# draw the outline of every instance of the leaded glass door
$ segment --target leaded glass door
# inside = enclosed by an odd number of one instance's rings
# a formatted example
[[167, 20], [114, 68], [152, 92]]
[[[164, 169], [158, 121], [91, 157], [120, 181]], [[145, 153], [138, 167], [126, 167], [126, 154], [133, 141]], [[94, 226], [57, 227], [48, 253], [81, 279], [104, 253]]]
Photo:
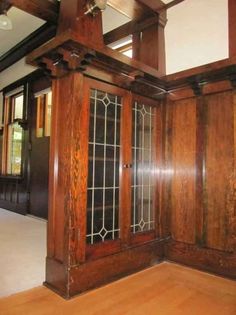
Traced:
[[86, 233], [87, 257], [93, 257], [93, 250], [99, 248], [105, 250], [95, 251], [101, 255], [105, 255], [120, 250], [122, 246], [132, 245], [132, 240], [148, 235], [150, 240], [155, 237], [156, 206], [155, 201], [156, 184], [155, 175], [155, 145], [156, 139], [155, 134], [156, 112], [152, 102], [138, 101], [130, 92], [105, 84], [89, 80], [89, 121], [87, 199], [87, 229]]

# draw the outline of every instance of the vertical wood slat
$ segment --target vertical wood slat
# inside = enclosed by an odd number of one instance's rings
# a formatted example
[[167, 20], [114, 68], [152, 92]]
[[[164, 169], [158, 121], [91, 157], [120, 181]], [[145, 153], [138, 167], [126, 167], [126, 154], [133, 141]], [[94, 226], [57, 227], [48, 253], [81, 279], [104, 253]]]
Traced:
[[204, 194], [205, 180], [206, 179], [205, 172], [205, 156], [206, 144], [205, 139], [206, 139], [205, 135], [206, 123], [206, 108], [204, 100], [204, 96], [198, 96], [196, 102], [196, 117], [197, 121], [196, 134], [196, 243], [200, 246], [205, 245], [206, 239], [205, 241], [206, 217], [206, 210]]
[[234, 132], [234, 123], [233, 119], [234, 115], [233, 108], [233, 96], [232, 92], [226, 92], [206, 97], [207, 103], [207, 131], [206, 168], [206, 191], [207, 213], [206, 220], [207, 224], [206, 235], [206, 243], [209, 248], [221, 250], [229, 250], [228, 244], [228, 240], [230, 237], [229, 223], [232, 217], [232, 206], [234, 209], [234, 197], [233, 193], [234, 189]]
[[161, 206], [163, 215], [162, 220], [162, 237], [169, 237], [171, 234], [171, 217], [172, 205], [171, 201], [172, 197], [171, 181], [173, 169], [172, 164], [172, 148], [173, 140], [172, 136], [173, 130], [173, 107], [174, 103], [166, 100], [164, 104], [165, 110], [163, 113], [163, 119], [165, 126], [164, 125], [165, 134], [163, 131], [164, 143], [164, 150], [163, 155], [164, 159], [164, 163], [162, 171], [162, 191], [163, 189], [162, 197], [162, 201]]
[[161, 237], [163, 237], [163, 223], [164, 215], [162, 206], [161, 202], [162, 198], [162, 180], [163, 158], [163, 105], [161, 102], [156, 108], [155, 110], [155, 114], [154, 133], [154, 138], [155, 160], [154, 158], [155, 168], [156, 185], [155, 194], [155, 206], [156, 212], [155, 210], [156, 215], [155, 220], [155, 226], [156, 238]]
[[132, 106], [133, 100], [131, 92], [127, 92], [123, 99], [122, 113], [121, 126], [121, 142], [122, 144], [121, 149], [120, 172], [120, 230], [121, 228], [120, 235], [122, 242], [122, 246], [125, 247], [129, 245], [130, 243], [131, 216], [131, 186], [132, 168], [124, 168], [124, 164], [132, 164]]
[[172, 156], [172, 165], [173, 169], [172, 184], [172, 217], [171, 224], [173, 240], [182, 241], [188, 243], [195, 243], [195, 196], [196, 192], [195, 181], [196, 172], [195, 168], [196, 164], [196, 99], [194, 98], [175, 102], [173, 110], [173, 133]]
[[233, 175], [234, 173], [233, 182], [232, 188], [233, 190], [233, 198], [231, 208], [230, 219], [229, 224], [230, 238], [228, 242], [228, 246], [230, 251], [236, 252], [236, 91], [234, 88], [233, 93], [233, 111], [234, 117], [233, 115], [234, 127], [234, 166]]

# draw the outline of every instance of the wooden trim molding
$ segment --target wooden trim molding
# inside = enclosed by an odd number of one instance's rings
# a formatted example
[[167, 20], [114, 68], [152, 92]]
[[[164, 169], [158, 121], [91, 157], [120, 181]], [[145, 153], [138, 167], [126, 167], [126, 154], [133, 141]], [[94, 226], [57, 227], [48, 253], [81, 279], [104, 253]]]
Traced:
[[[164, 256], [164, 240], [159, 241], [154, 241], [130, 248], [127, 248], [117, 253], [81, 264], [77, 266], [73, 266], [65, 270], [65, 266], [58, 261], [50, 258], [47, 258], [46, 280], [45, 285], [60, 294], [65, 298], [70, 298], [79, 293], [85, 292], [95, 287], [101, 286], [127, 275], [131, 274], [162, 261]], [[67, 281], [70, 277], [70, 283], [68, 286]]]
[[229, 278], [236, 279], [236, 254], [218, 250], [200, 247], [196, 245], [189, 244], [178, 242], [172, 240], [165, 245], [165, 256], [168, 260], [183, 264], [189, 266], [194, 267], [201, 270], [206, 271], [227, 277]]

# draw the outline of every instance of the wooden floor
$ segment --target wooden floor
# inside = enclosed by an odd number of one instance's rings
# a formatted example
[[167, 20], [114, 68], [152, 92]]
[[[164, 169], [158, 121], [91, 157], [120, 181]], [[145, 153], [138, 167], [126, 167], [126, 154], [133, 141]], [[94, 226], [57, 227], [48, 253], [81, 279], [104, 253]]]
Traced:
[[80, 296], [68, 301], [64, 300], [46, 288], [40, 287], [5, 298], [0, 299], [0, 315], [97, 315], [154, 315], [230, 315], [236, 315], [236, 282], [217, 277], [177, 265], [168, 263], [164, 263], [149, 269]]

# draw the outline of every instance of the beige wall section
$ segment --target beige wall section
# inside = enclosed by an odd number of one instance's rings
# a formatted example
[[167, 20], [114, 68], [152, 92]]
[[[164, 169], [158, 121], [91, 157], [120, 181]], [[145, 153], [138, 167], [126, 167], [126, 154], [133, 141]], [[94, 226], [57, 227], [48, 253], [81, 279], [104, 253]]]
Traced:
[[35, 70], [36, 68], [33, 67], [25, 64], [25, 59], [22, 59], [16, 63], [2, 72], [0, 74], [0, 91], [5, 87], [18, 80], [22, 78]]
[[228, 58], [228, 0], [185, 0], [184, 2], [168, 10], [168, 20], [165, 32], [166, 40], [167, 74], [173, 73], [223, 59]]

